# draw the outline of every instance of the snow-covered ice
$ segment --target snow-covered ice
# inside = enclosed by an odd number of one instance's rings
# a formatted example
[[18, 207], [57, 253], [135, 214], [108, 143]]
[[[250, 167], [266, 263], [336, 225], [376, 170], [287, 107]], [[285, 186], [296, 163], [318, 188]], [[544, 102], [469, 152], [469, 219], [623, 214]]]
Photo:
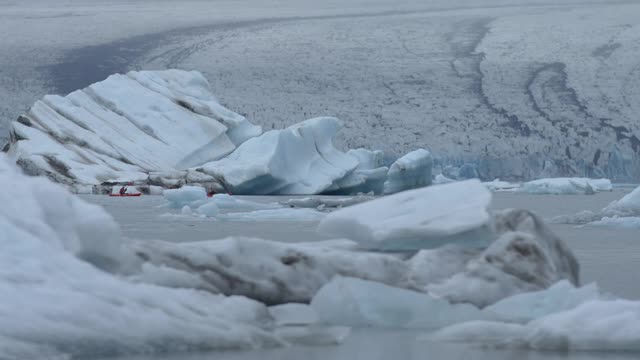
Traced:
[[361, 327], [373, 326], [380, 327], [415, 328], [433, 330], [457, 323], [492, 318], [471, 304], [451, 304], [446, 300], [433, 297], [427, 294], [394, 287], [380, 283], [353, 278], [343, 277], [335, 277], [332, 281], [322, 287], [311, 301], [311, 307], [317, 312], [320, 319], [323, 323]]
[[318, 231], [333, 236], [348, 238], [358, 242], [364, 248], [387, 250], [414, 250], [434, 248], [450, 243], [457, 243], [469, 247], [485, 247], [494, 239], [490, 226], [490, 217], [487, 209], [491, 201], [491, 192], [476, 179], [448, 184], [434, 186], [402, 192], [352, 206], [331, 213], [318, 225]]
[[391, 194], [410, 189], [418, 188], [430, 185], [432, 182], [432, 170], [433, 160], [430, 152], [423, 149], [418, 149], [403, 156], [394, 162], [389, 169], [386, 180], [384, 184], [384, 194]]
[[566, 194], [570, 195], [581, 194], [592, 194], [596, 192], [606, 191], [610, 191], [613, 189], [611, 181], [607, 179], [570, 178], [545, 178], [524, 183], [517, 191], [532, 194], [553, 194], [557, 195]]
[[271, 130], [242, 144], [231, 154], [223, 159], [205, 164], [200, 168], [206, 173], [220, 179], [236, 194], [317, 194], [329, 189], [338, 181], [353, 171], [358, 165], [358, 159], [337, 150], [333, 145], [333, 138], [342, 125], [338, 119], [325, 117], [308, 120], [281, 130]]

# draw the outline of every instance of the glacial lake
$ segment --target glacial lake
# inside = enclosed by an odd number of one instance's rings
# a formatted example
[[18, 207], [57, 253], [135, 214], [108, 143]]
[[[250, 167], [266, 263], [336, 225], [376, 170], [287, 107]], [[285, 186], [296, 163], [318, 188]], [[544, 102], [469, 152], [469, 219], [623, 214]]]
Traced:
[[[301, 346], [251, 351], [243, 351], [124, 357], [117, 360], [206, 360], [210, 359], [235, 360], [317, 360], [327, 360], [448, 359], [500, 360], [505, 359], [544, 360], [638, 359], [638, 354], [619, 352], [544, 352], [520, 350], [508, 350], [485, 348], [473, 345], [436, 343], [426, 340], [424, 333], [417, 331], [358, 329], [340, 346], [321, 346], [313, 347]], [[163, 207], [164, 199], [160, 196], [145, 196], [138, 198], [112, 198], [105, 196], [83, 195], [84, 199], [102, 206], [111, 214], [121, 226], [126, 237], [141, 239], [159, 239], [178, 242], [217, 239], [233, 236], [257, 237], [286, 242], [316, 241], [326, 239], [314, 231], [318, 222], [271, 221], [245, 222], [222, 221], [179, 216], [180, 210]], [[577, 227], [573, 225], [550, 224], [553, 231], [566, 241], [580, 261], [582, 284], [596, 281], [601, 288], [623, 298], [640, 300], [640, 291], [635, 276], [640, 266], [640, 230], [593, 227]], [[599, 210], [612, 201], [620, 198], [632, 189], [626, 188], [590, 196], [578, 195], [533, 195], [501, 192], [494, 195], [493, 209], [522, 208], [532, 210], [547, 220], [558, 215], [574, 214], [582, 210]], [[272, 197], [240, 196], [245, 199], [265, 203], [284, 201], [292, 197]]]

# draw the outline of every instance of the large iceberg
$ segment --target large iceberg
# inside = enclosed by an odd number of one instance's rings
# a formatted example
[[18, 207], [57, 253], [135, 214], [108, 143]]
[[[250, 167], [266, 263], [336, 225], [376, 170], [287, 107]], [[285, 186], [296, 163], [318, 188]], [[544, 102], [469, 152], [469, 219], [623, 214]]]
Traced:
[[311, 301], [311, 306], [318, 314], [321, 321], [325, 323], [360, 327], [372, 326], [379, 327], [414, 328], [433, 330], [457, 323], [474, 320], [491, 319], [490, 315], [469, 304], [452, 304], [443, 299], [433, 297], [427, 294], [394, 287], [380, 283], [353, 278], [337, 277], [321, 288]]
[[37, 358], [54, 354], [86, 357], [163, 351], [247, 348], [279, 345], [283, 342], [271, 332], [273, 321], [264, 305], [243, 297], [226, 297], [192, 289], [175, 289], [154, 285], [133, 283], [124, 279], [127, 274], [136, 272], [137, 261], [122, 242], [118, 226], [104, 210], [70, 195], [65, 189], [45, 179], [26, 177], [4, 157], [0, 155], [0, 184], [11, 191], [0, 194], [0, 293], [2, 297], [0, 304], [0, 358]]
[[10, 144], [6, 150], [29, 174], [45, 175], [58, 182], [66, 183], [99, 184], [105, 182], [146, 181], [149, 172], [184, 169], [224, 157], [249, 138], [260, 134], [260, 128], [250, 123], [243, 117], [219, 105], [209, 90], [208, 82], [200, 73], [174, 70], [152, 72], [146, 71], [113, 75], [105, 80], [63, 97], [50, 95], [35, 103], [27, 113], [11, 124]]
[[316, 194], [331, 189], [334, 184], [352, 172], [359, 164], [357, 159], [337, 150], [333, 145], [332, 139], [342, 125], [338, 119], [327, 117], [311, 119], [282, 130], [271, 130], [258, 137], [251, 139], [243, 144], [229, 156], [217, 161], [207, 163], [201, 167], [202, 171], [219, 179], [227, 185], [233, 193], [250, 194]]
[[433, 158], [429, 151], [422, 149], [418, 149], [403, 156], [394, 162], [389, 169], [386, 180], [384, 183], [384, 194], [390, 194], [410, 189], [418, 188], [430, 185], [432, 182], [432, 172]]
[[570, 178], [545, 178], [531, 181], [523, 184], [517, 191], [532, 194], [552, 194], [557, 195], [566, 194], [570, 195], [577, 194], [592, 194], [596, 192], [609, 191], [613, 189], [611, 181], [608, 179], [571, 178]]
[[389, 168], [384, 165], [384, 155], [382, 151], [378, 150], [372, 151], [360, 148], [358, 149], [351, 149], [346, 154], [353, 157], [358, 161], [357, 167], [348, 175], [336, 183], [333, 190], [337, 193], [342, 194], [352, 194], [373, 192], [380, 195], [383, 191]]
[[433, 248], [456, 242], [469, 247], [485, 247], [494, 239], [490, 224], [490, 218], [488, 210], [491, 200], [491, 192], [477, 180], [470, 180], [440, 185], [402, 192], [332, 212], [319, 225], [318, 230], [328, 235], [352, 239], [365, 248], [385, 250], [415, 250]]

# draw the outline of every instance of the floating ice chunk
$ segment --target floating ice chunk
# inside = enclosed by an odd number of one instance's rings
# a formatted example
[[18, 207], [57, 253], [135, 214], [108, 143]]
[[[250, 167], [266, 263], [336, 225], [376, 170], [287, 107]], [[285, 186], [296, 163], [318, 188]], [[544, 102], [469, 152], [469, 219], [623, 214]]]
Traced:
[[220, 210], [216, 203], [210, 201], [202, 205], [197, 208], [197, 212], [202, 215], [209, 217], [214, 217], [218, 215]]
[[391, 255], [375, 253], [364, 253], [351, 250], [356, 245], [352, 242], [336, 241], [290, 244], [259, 239], [241, 238], [228, 238], [223, 240], [176, 243], [157, 241], [137, 242], [133, 245], [135, 252], [152, 264], [165, 266], [194, 274], [214, 288], [227, 295], [244, 295], [271, 305], [293, 302], [309, 302], [315, 293], [335, 275], [351, 276], [391, 284], [402, 283], [408, 268], [405, 262]]
[[458, 181], [447, 177], [442, 174], [437, 174], [433, 181], [433, 185], [446, 184]]
[[307, 325], [316, 324], [320, 321], [318, 315], [316, 312], [310, 305], [298, 303], [290, 303], [268, 307], [269, 311], [274, 320], [276, 326], [293, 325]]
[[319, 221], [325, 217], [326, 213], [310, 209], [302, 209], [283, 208], [279, 209], [260, 210], [245, 212], [237, 212], [221, 214], [216, 218], [225, 221], [284, 221], [307, 222], [312, 222]]
[[194, 214], [193, 213], [193, 212], [189, 205], [184, 205], [181, 210], [181, 214], [187, 216]]
[[350, 206], [375, 199], [373, 196], [363, 195], [359, 195], [354, 197], [342, 198], [325, 197], [319, 196], [291, 199], [281, 203], [284, 205], [292, 207], [307, 208], [317, 208], [321, 206], [332, 208]]
[[312, 326], [285, 326], [276, 328], [274, 332], [280, 338], [290, 343], [309, 346], [332, 345], [337, 345], [343, 343], [350, 333], [350, 328], [342, 326], [321, 326], [316, 325]]
[[511, 322], [527, 322], [554, 313], [572, 309], [585, 302], [600, 299], [602, 296], [597, 286], [593, 283], [579, 288], [577, 288], [568, 281], [563, 280], [546, 289], [539, 291], [519, 294], [506, 298], [486, 308], [486, 310], [492, 312], [497, 315], [498, 319]]
[[176, 289], [146, 284], [136, 284], [102, 270], [125, 273], [135, 270], [133, 260], [122, 242], [117, 225], [103, 209], [72, 196], [63, 188], [44, 179], [24, 176], [4, 156], [0, 154], [0, 185], [12, 191], [0, 193], [0, 284], [2, 324], [0, 328], [0, 358], [9, 358], [14, 354], [22, 354], [28, 359], [57, 354], [80, 358], [169, 351], [244, 348], [279, 345], [283, 342], [270, 332], [272, 321], [266, 306], [246, 298], [217, 296], [192, 289]]
[[490, 217], [487, 209], [491, 201], [491, 193], [477, 179], [459, 182], [403, 192], [345, 208], [331, 213], [319, 224], [318, 231], [329, 235], [348, 238], [356, 241], [366, 248], [389, 250], [410, 250], [434, 248], [450, 243], [457, 243], [469, 247], [485, 247], [495, 238], [490, 228]]
[[238, 197], [226, 194], [216, 194], [209, 200], [215, 203], [219, 209], [227, 211], [235, 211], [258, 210], [262, 210], [277, 209], [282, 207], [280, 205], [273, 203], [268, 204], [255, 202], [246, 200], [240, 199]]
[[500, 181], [499, 179], [496, 179], [490, 182], [483, 182], [483, 183], [489, 190], [494, 191], [516, 191], [520, 186], [520, 184], [512, 183], [504, 181]]
[[332, 139], [342, 125], [338, 119], [325, 117], [308, 120], [281, 130], [273, 130], [251, 139], [241, 145], [231, 154], [223, 159], [205, 164], [202, 168], [204, 172], [224, 181], [234, 194], [317, 194], [331, 188], [334, 183], [343, 178], [357, 167], [358, 161], [353, 157], [334, 149]]
[[403, 156], [394, 162], [389, 169], [386, 180], [384, 184], [384, 194], [390, 194], [410, 189], [418, 188], [430, 185], [432, 181], [432, 175], [431, 173], [433, 160], [430, 152], [423, 149], [418, 149]]
[[602, 219], [588, 223], [587, 226], [610, 227], [618, 228], [635, 229], [640, 229], [640, 217], [603, 217]]
[[204, 188], [196, 186], [184, 186], [178, 189], [172, 189], [164, 190], [163, 193], [164, 198], [168, 201], [170, 206], [176, 208], [180, 208], [185, 205], [189, 205], [191, 206], [194, 202], [206, 200], [207, 198], [206, 190]]
[[525, 325], [521, 325], [490, 322], [473, 322], [455, 325], [441, 330], [429, 337], [436, 340], [470, 343], [479, 343], [485, 345], [503, 347], [525, 348], [545, 350], [629, 351], [640, 351], [640, 302], [624, 300], [592, 300], [584, 303], [572, 309], [542, 317]]
[[605, 214], [610, 213], [620, 213], [635, 214], [640, 215], [640, 186], [619, 200], [613, 202], [606, 207], [603, 211]]
[[505, 210], [494, 213], [493, 224], [498, 238], [480, 254], [467, 263], [464, 271], [453, 276], [442, 283], [432, 284], [425, 287], [429, 292], [446, 298], [453, 302], [470, 302], [482, 308], [502, 299], [519, 293], [544, 289], [565, 278], [575, 284], [579, 284], [579, 265], [572, 251], [535, 215], [525, 210]]
[[322, 323], [362, 327], [367, 326], [405, 328], [436, 329], [453, 324], [472, 320], [489, 319], [490, 317], [474, 306], [466, 304], [451, 304], [443, 299], [435, 298], [427, 294], [412, 291], [374, 282], [353, 278], [337, 277], [321, 288], [311, 301], [311, 305], [317, 312]]
[[591, 194], [595, 192], [607, 191], [611, 191], [613, 187], [611, 181], [607, 179], [570, 178], [547, 178], [531, 181], [523, 184], [517, 191], [533, 194]]

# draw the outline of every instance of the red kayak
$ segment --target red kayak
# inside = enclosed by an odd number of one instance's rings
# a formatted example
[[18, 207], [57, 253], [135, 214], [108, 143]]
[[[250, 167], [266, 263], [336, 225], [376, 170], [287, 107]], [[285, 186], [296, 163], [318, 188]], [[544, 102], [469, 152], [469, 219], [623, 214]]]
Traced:
[[115, 193], [117, 194], [109, 194], [109, 196], [114, 197], [138, 197], [142, 195], [141, 193], [125, 194], [120, 195], [122, 194]]

